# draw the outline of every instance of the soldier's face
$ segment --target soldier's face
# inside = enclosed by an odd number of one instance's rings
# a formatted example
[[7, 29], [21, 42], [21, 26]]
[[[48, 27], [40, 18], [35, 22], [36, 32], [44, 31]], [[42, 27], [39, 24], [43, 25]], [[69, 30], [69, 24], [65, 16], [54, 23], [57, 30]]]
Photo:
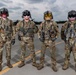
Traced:
[[45, 17], [45, 20], [51, 20], [51, 17]]
[[24, 20], [30, 20], [30, 16], [24, 16], [24, 18], [23, 16]]
[[6, 14], [2, 14], [2, 18], [7, 18], [7, 15]]
[[0, 14], [0, 19], [2, 17]]
[[69, 21], [75, 21], [76, 19], [75, 17], [71, 17], [70, 16]]

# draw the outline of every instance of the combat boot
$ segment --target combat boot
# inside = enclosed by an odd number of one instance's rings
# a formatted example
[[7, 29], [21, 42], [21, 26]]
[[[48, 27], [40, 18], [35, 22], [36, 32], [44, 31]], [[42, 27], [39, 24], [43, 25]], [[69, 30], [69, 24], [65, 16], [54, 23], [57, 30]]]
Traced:
[[13, 67], [10, 62], [11, 61], [7, 61], [7, 65], [10, 69], [11, 68]]
[[69, 64], [64, 63], [64, 65], [62, 67], [63, 70], [67, 70], [69, 68]]
[[39, 64], [35, 62], [34, 63], [33, 61], [32, 66], [37, 67], [39, 66]]
[[44, 68], [44, 65], [40, 64], [37, 68], [38, 70], [42, 70], [40, 69]]
[[24, 66], [25, 65], [24, 61], [20, 61], [22, 62], [17, 66], [20, 68]]
[[0, 63], [0, 71], [2, 71], [2, 65]]
[[33, 54], [32, 61], [32, 66], [37, 67], [38, 67], [38, 63], [37, 65], [36, 60], [35, 54]]
[[75, 65], [75, 73], [76, 71], [76, 63]]
[[41, 57], [39, 66], [37, 68], [38, 70], [42, 70], [40, 69], [44, 68], [44, 57]]
[[58, 71], [57, 67], [53, 65], [52, 68], [53, 71], [56, 72]]

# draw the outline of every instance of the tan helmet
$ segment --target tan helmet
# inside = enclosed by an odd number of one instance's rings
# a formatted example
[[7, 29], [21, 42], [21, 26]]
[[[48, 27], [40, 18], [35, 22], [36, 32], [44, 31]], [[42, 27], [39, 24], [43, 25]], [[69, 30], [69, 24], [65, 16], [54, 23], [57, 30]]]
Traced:
[[48, 11], [47, 11], [45, 12], [44, 13], [44, 19], [45, 21], [45, 17], [50, 17], [52, 20], [53, 18], [52, 12]]

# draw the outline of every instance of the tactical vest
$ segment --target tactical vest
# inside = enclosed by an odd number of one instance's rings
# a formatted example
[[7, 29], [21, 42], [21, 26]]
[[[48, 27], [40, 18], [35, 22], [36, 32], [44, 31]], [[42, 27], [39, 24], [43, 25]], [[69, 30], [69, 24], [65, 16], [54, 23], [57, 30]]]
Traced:
[[72, 24], [68, 23], [67, 27], [64, 33], [66, 36], [66, 40], [68, 40], [72, 38], [75, 38], [76, 36], [76, 23], [73, 24], [73, 26], [74, 27], [70, 27]]
[[42, 30], [45, 34], [44, 37], [45, 35], [45, 39], [51, 39], [53, 34], [54, 37], [52, 38], [55, 38], [57, 34], [56, 30], [55, 29], [55, 25], [54, 27], [53, 22], [50, 22], [48, 25], [45, 21], [42, 26]]
[[11, 34], [12, 34], [12, 27], [11, 22], [8, 18], [7, 20], [3, 21], [5, 20], [1, 20], [0, 24], [1, 22], [0, 27], [0, 29], [4, 30], [4, 32], [6, 35], [7, 36]]
[[23, 20], [21, 25], [20, 28], [23, 28], [26, 33], [27, 31], [26, 35], [23, 36], [28, 37], [34, 37], [34, 34], [32, 33], [28, 33], [28, 29], [31, 28], [32, 28], [32, 22], [30, 21], [27, 23], [23, 21], [25, 20]]

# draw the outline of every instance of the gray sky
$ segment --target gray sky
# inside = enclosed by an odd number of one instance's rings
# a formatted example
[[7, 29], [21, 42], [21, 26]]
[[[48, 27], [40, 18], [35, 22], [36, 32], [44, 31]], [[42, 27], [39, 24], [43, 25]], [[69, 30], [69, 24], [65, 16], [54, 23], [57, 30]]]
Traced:
[[5, 7], [9, 10], [10, 17], [9, 15], [10, 19], [14, 20], [18, 20], [17, 19], [21, 20], [22, 19], [21, 15], [22, 17], [22, 12], [25, 10], [30, 10], [32, 17], [35, 21], [42, 21], [43, 19], [43, 13], [47, 10], [48, 10], [52, 11], [54, 18], [54, 20], [58, 21], [59, 20], [67, 20], [67, 17], [68, 11], [72, 10], [76, 10], [76, 0], [0, 0], [0, 8]]

